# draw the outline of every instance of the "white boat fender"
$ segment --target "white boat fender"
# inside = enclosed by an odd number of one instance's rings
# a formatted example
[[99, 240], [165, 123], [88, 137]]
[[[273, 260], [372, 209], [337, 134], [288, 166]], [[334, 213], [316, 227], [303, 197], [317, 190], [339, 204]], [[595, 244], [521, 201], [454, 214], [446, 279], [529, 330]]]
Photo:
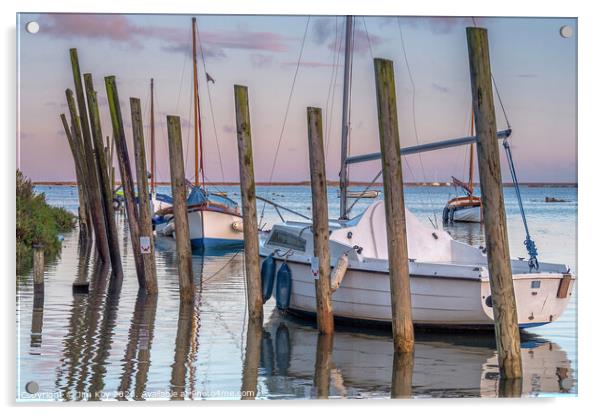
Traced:
[[275, 294], [277, 306], [278, 309], [283, 310], [288, 309], [290, 303], [292, 280], [292, 274], [289, 266], [284, 262], [279, 269], [277, 273], [276, 282], [276, 290]]
[[264, 304], [269, 300], [272, 295], [273, 288], [276, 268], [274, 257], [274, 253], [271, 254], [263, 260], [261, 267], [262, 300]]
[[332, 293], [338, 289], [342, 282], [347, 270], [349, 261], [347, 253], [345, 253], [339, 257], [335, 266], [331, 272], [330, 279], [330, 286]]
[[234, 221], [231, 226], [234, 231], [239, 232], [243, 232], [244, 230], [242, 221]]

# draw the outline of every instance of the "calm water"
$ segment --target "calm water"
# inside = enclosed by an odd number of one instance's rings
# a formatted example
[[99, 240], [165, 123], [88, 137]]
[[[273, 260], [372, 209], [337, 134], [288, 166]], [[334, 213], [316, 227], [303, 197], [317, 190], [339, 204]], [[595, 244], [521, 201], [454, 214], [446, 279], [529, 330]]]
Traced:
[[[321, 396], [359, 398], [403, 396], [409, 393], [414, 397], [488, 397], [500, 394], [494, 335], [418, 334], [413, 361], [405, 361], [394, 357], [389, 332], [338, 328], [331, 346], [318, 336], [311, 322], [293, 319], [276, 312], [273, 298], [264, 305], [264, 327], [247, 326], [243, 253], [230, 252], [215, 256], [194, 254], [193, 264], [198, 293], [194, 305], [180, 308], [174, 241], [168, 238], [157, 239], [157, 267], [160, 294], [155, 299], [139, 295], [125, 217], [118, 214], [125, 279], [117, 295], [104, 295], [110, 289], [109, 270], [98, 265], [93, 255], [78, 245], [77, 230], [65, 236], [61, 258], [46, 265], [45, 298], [34, 298], [31, 275], [17, 277], [17, 400], [98, 400], [241, 399], [241, 391], [257, 390], [257, 399], [315, 398]], [[524, 332], [521, 345], [524, 371], [522, 396], [569, 396], [577, 394], [577, 332], [575, 295], [560, 321]], [[531, 232], [540, 251], [540, 260], [566, 263], [576, 272], [577, 188], [523, 188], [522, 192]], [[406, 188], [406, 204], [422, 221], [441, 226], [441, 211], [453, 188]], [[309, 186], [258, 187], [258, 194], [309, 215]], [[505, 189], [511, 256], [526, 256], [523, 245], [524, 233], [512, 187]], [[44, 192], [49, 203], [75, 211], [78, 203], [75, 187], [39, 186], [36, 191]], [[456, 238], [478, 246], [485, 243], [480, 225], [456, 225], [445, 228]], [[79, 278], [91, 281], [90, 294], [73, 294], [72, 283]], [[262, 215], [266, 228], [279, 220], [275, 211], [268, 205]], [[329, 188], [331, 216], [336, 217], [339, 209], [335, 188]], [[25, 385], [32, 380], [40, 386], [36, 396], [25, 392]], [[566, 199], [568, 203], [543, 203], [546, 196]], [[353, 210], [357, 214], [372, 201], [361, 199]], [[223, 187], [237, 200], [238, 187]], [[257, 204], [261, 215], [263, 204]]]

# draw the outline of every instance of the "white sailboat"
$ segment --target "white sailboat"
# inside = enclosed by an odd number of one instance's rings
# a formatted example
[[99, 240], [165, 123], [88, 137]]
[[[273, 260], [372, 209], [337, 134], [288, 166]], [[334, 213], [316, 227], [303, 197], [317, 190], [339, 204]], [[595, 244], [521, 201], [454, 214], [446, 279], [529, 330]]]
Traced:
[[[448, 201], [443, 211], [443, 223], [458, 222], [469, 222], [478, 223], [482, 222], [482, 214], [481, 210], [482, 206], [481, 200], [478, 196], [474, 195], [474, 144], [470, 144], [469, 174], [468, 184], [452, 176], [453, 185], [462, 188], [466, 192], [466, 196], [462, 196], [454, 198]], [[474, 135], [474, 114], [471, 117], [471, 135]]]
[[[193, 248], [231, 249], [243, 247], [244, 238], [242, 220], [239, 208], [236, 202], [224, 195], [209, 192], [206, 187], [204, 174], [202, 138], [200, 120], [200, 107], [198, 87], [197, 51], [196, 35], [197, 31], [196, 18], [192, 18], [192, 46], [194, 85], [194, 115], [195, 169], [195, 180], [187, 199], [188, 211], [188, 219], [191, 244]], [[173, 211], [171, 206], [162, 207], [162, 203], [169, 204], [169, 200], [162, 201], [157, 199], [158, 203], [154, 204], [161, 209], [156, 214], [156, 233], [166, 236], [174, 235], [175, 225], [173, 219]]]
[[[406, 210], [412, 309], [414, 321], [417, 325], [453, 328], [492, 328], [494, 323], [487, 259], [483, 249], [453, 240], [447, 232], [426, 227], [410, 211]], [[391, 324], [390, 287], [385, 211], [383, 201], [376, 201], [361, 214], [351, 220], [347, 219], [346, 168], [349, 163], [378, 159], [381, 154], [347, 157], [348, 117], [348, 92], [350, 77], [350, 44], [352, 33], [352, 17], [347, 17], [346, 26], [345, 71], [343, 115], [340, 215], [339, 220], [331, 220], [329, 241], [332, 268], [340, 257], [346, 255], [348, 259], [348, 267], [340, 286], [332, 295], [332, 306], [335, 319]], [[568, 304], [575, 278], [568, 267], [562, 264], [540, 263], [516, 259], [511, 261], [519, 324], [522, 328], [547, 324], [558, 319]], [[288, 221], [275, 225], [260, 245], [260, 255], [266, 258], [272, 255], [278, 268], [286, 262], [290, 272], [290, 297], [278, 303], [288, 305], [288, 311], [298, 314], [315, 314], [316, 304], [313, 267], [315, 263], [311, 222]], [[476, 137], [466, 137], [401, 149], [401, 154], [408, 154], [474, 142]], [[504, 131], [497, 135], [507, 136], [510, 132]]]

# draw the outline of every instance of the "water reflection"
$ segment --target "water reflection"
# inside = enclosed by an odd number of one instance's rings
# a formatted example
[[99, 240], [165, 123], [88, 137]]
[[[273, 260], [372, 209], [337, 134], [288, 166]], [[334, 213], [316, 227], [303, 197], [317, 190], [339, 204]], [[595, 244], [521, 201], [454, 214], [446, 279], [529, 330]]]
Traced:
[[[153, 337], [157, 306], [157, 295], [147, 295], [145, 290], [141, 289], [138, 293], [129, 331], [128, 336], [128, 341], [123, 359], [123, 369], [118, 390], [118, 395], [119, 399], [127, 400], [128, 396], [136, 400], [144, 400], [144, 394], [146, 387], [151, 360], [150, 359], [151, 349]], [[133, 395], [131, 383], [133, 378], [135, 379]]]
[[263, 331], [261, 325], [251, 319], [248, 322], [245, 354], [243, 366], [241, 392], [241, 399], [245, 400], [254, 399], [257, 395], [258, 371], [262, 354], [262, 339]]
[[[492, 334], [474, 334], [466, 335], [417, 333], [414, 354], [394, 354], [391, 336], [382, 332], [370, 332], [339, 328], [332, 337], [320, 335], [312, 325], [300, 320], [281, 316], [279, 312], [274, 312], [264, 330], [261, 365], [266, 378], [267, 396], [287, 396], [325, 398], [329, 396], [352, 397], [364, 397], [389, 395], [393, 398], [402, 398], [428, 396], [433, 397], [516, 397], [570, 392], [566, 386], [572, 384], [573, 370], [565, 352], [556, 344], [532, 335], [523, 334], [521, 349], [524, 377], [517, 382], [501, 382], [499, 378], [495, 340]], [[274, 371], [272, 359], [266, 358], [272, 353], [272, 334], [282, 330], [284, 326], [290, 341], [277, 343], [277, 354], [286, 354], [289, 358], [284, 371]], [[299, 385], [311, 385], [310, 393], [305, 389], [299, 389]]]
[[483, 224], [479, 223], [457, 222], [453, 222], [451, 223], [443, 224], [444, 229], [450, 234], [453, 239], [466, 243], [473, 246], [485, 246], [484, 228]]
[[189, 366], [189, 357], [192, 340], [193, 330], [193, 317], [192, 317], [194, 306], [192, 302], [181, 301], [179, 309], [177, 329], [175, 344], [174, 362], [172, 368], [170, 384], [171, 396], [171, 400], [183, 400], [186, 396], [186, 380], [187, 366]]

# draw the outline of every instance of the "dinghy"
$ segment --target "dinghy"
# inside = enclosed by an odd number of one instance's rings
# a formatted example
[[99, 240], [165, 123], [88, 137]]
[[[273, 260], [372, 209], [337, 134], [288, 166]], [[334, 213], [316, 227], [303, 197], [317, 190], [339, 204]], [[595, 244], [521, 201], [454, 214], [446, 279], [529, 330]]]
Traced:
[[[469, 174], [469, 179], [467, 184], [452, 176], [452, 182], [455, 187], [460, 187], [466, 192], [466, 196], [458, 197], [449, 200], [444, 208], [443, 215], [443, 223], [460, 222], [469, 222], [478, 223], [482, 222], [481, 200], [478, 196], [474, 195], [474, 144], [470, 144]], [[471, 114], [471, 135], [474, 135], [474, 116]]]
[[[493, 329], [494, 322], [487, 256], [484, 248], [471, 246], [455, 240], [445, 231], [426, 226], [406, 208], [406, 222], [413, 322], [419, 326], [432, 326], [456, 329]], [[350, 164], [380, 159], [380, 153], [349, 157], [347, 153], [348, 125], [348, 92], [350, 76], [350, 48], [345, 47], [345, 69], [340, 184], [341, 191], [339, 219], [330, 221], [329, 246], [332, 266], [340, 274], [339, 259], [348, 262], [343, 275], [331, 275], [332, 303], [334, 319], [369, 324], [391, 324], [391, 298], [385, 210], [384, 201], [376, 201], [360, 214], [351, 220], [347, 218], [347, 169]], [[528, 230], [507, 138], [512, 131], [508, 129], [497, 133], [498, 138], [503, 139], [508, 156], [526, 233], [525, 245], [530, 255], [530, 259], [512, 259], [511, 264], [519, 327], [524, 328], [543, 325], [557, 320], [562, 314], [571, 298], [575, 277], [566, 265], [538, 262], [536, 249]], [[278, 269], [285, 267], [289, 298], [280, 298], [281, 293], [277, 290], [275, 294], [279, 308], [288, 301], [287, 311], [295, 314], [313, 316], [316, 312], [316, 296], [317, 260], [314, 256], [312, 222], [285, 221], [274, 226], [264, 240], [260, 241], [260, 256], [265, 257], [272, 255]], [[399, 153], [406, 155], [475, 143], [477, 138], [470, 136], [402, 148]], [[348, 16], [346, 24], [346, 47], [352, 42], [352, 17]]]

